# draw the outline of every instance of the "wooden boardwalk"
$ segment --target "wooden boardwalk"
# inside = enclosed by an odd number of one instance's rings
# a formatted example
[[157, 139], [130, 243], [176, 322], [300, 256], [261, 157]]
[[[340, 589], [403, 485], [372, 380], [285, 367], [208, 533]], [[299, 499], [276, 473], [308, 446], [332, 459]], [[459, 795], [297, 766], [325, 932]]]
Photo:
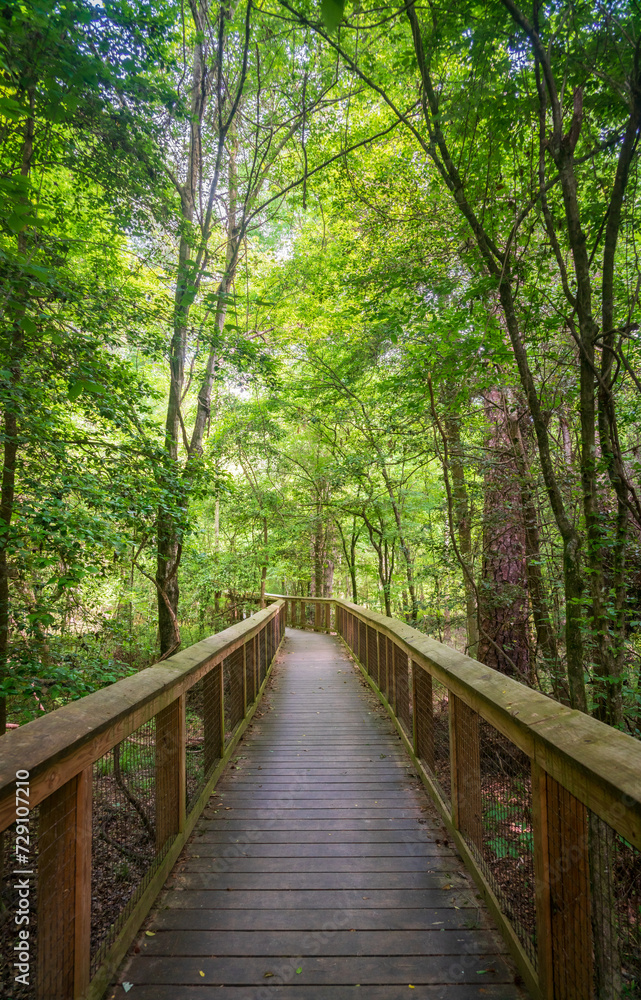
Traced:
[[105, 996], [119, 1000], [257, 1000], [392, 1000], [403, 997], [427, 1000], [512, 1000], [523, 996], [505, 959], [505, 948], [494, 931], [463, 865], [450, 847], [390, 720], [362, 681], [337, 638], [289, 629], [266, 703], [238, 748], [237, 760], [228, 767], [118, 980], [132, 986], [111, 988]]

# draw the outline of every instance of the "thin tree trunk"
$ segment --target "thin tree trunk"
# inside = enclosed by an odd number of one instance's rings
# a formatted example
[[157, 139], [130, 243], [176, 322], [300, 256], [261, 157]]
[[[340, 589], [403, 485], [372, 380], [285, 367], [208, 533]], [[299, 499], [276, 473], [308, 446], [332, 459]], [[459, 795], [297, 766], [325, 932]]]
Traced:
[[518, 482], [508, 432], [503, 391], [495, 388], [485, 395], [485, 408], [489, 431], [489, 459], [484, 478], [484, 494], [485, 500], [483, 534], [484, 546], [481, 584], [479, 588], [480, 606], [479, 610], [480, 630], [478, 657], [480, 661], [504, 673], [516, 676], [520, 679], [530, 680], [525, 542]]
[[[449, 447], [449, 464], [452, 480], [452, 494], [459, 550], [460, 555], [472, 572], [472, 544], [471, 521], [464, 470], [464, 456], [460, 434], [460, 416], [450, 413], [443, 419]], [[475, 591], [471, 580], [464, 572], [464, 581], [466, 608], [467, 655], [475, 659], [478, 654], [478, 622]]]
[[268, 526], [267, 517], [263, 516], [263, 543], [264, 547], [263, 562], [261, 569], [260, 607], [265, 609], [266, 605], [265, 593], [266, 589], [267, 564]]
[[569, 701], [569, 693], [566, 676], [560, 659], [554, 626], [550, 615], [547, 595], [541, 567], [541, 555], [539, 529], [539, 520], [537, 511], [535, 487], [529, 471], [527, 453], [521, 433], [518, 417], [507, 414], [507, 424], [518, 474], [525, 535], [525, 546], [527, 581], [538, 646], [552, 685], [555, 698], [566, 705]]

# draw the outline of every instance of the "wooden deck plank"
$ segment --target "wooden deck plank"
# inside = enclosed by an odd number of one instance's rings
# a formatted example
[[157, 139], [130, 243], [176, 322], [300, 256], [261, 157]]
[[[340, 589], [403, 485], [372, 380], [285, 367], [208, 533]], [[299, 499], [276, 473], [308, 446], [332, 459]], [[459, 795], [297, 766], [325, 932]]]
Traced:
[[[446, 983], [477, 982], [480, 974], [486, 983], [505, 983], [512, 979], [509, 969], [501, 957], [495, 954], [470, 955], [459, 952], [456, 956], [435, 954], [427, 956], [333, 956], [324, 958], [315, 956], [243, 957], [242, 961], [230, 958], [160, 956], [156, 957], [135, 956], [128, 971], [132, 982], [159, 983], [230, 985], [264, 985], [267, 978], [287, 978], [290, 969], [296, 976], [295, 985], [349, 985], [356, 979], [363, 986], [369, 984]], [[303, 972], [296, 974], [296, 968], [301, 968]]]
[[[453, 853], [389, 719], [377, 706], [337, 640], [322, 634], [289, 632], [273, 688], [216, 789], [170, 879], [159, 907], [146, 924], [152, 935], [142, 934], [119, 979], [134, 984], [137, 1000], [211, 1000], [275, 1000], [397, 1000], [402, 995], [429, 1000], [516, 1000], [520, 995], [500, 942], [458, 857]], [[115, 1000], [123, 1000], [126, 994], [119, 986], [107, 992]]]
[[338, 931], [331, 934], [318, 933], [311, 941], [309, 932], [293, 931], [273, 931], [266, 934], [253, 931], [159, 931], [154, 937], [144, 939], [142, 950], [145, 955], [190, 956], [210, 955], [225, 956], [292, 956], [302, 954], [313, 946], [318, 956], [391, 956], [434, 955], [483, 954], [493, 949], [494, 943], [492, 934], [484, 930], [456, 929], [436, 929], [428, 931]]
[[393, 915], [393, 925], [388, 910], [347, 908], [339, 913], [334, 909], [296, 909], [282, 908], [276, 912], [267, 909], [247, 910], [223, 910], [184, 908], [168, 908], [158, 911], [153, 922], [153, 930], [168, 929], [207, 930], [248, 930], [264, 932], [279, 930], [289, 931], [294, 930], [334, 932], [345, 927], [356, 930], [388, 930], [391, 923], [395, 930], [412, 931], [427, 931], [442, 926], [446, 928], [465, 928], [479, 921], [479, 908], [476, 900], [473, 906], [432, 908], [396, 909]]
[[[273, 984], [273, 980], [266, 981], [264, 987], [259, 993], [256, 987], [238, 987], [191, 985], [136, 985], [136, 1000], [293, 1000], [291, 987]], [[413, 1000], [517, 1000], [521, 995], [512, 984], [419, 985], [410, 991], [409, 987], [400, 994], [398, 985], [384, 986], [367, 986], [367, 1000], [398, 1000], [401, 995]], [[359, 986], [333, 986], [330, 995], [326, 986], [309, 986], [296, 983], [295, 1000], [327, 1000], [328, 996], [333, 1000], [363, 1000], [363, 989]], [[107, 993], [109, 1000], [131, 1000], [131, 995], [120, 987]]]
[[214, 855], [206, 855], [201, 851], [200, 856], [193, 855], [184, 862], [183, 869], [187, 872], [212, 872], [219, 871], [221, 865], [226, 865], [227, 869], [235, 873], [346, 873], [410, 872], [417, 873], [436, 871], [449, 871], [451, 867], [451, 857], [449, 853], [433, 856], [427, 863], [425, 855], [417, 856], [359, 857], [301, 857], [297, 858], [288, 856], [277, 858], [236, 857], [226, 861], [218, 852]]

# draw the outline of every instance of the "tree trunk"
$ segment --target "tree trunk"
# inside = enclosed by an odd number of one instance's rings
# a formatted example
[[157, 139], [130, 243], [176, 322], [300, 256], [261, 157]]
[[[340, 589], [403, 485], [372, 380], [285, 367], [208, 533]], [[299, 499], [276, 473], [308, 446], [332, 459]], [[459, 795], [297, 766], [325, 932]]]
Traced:
[[[449, 447], [449, 467], [452, 479], [452, 494], [459, 553], [469, 570], [469, 574], [473, 577], [471, 520], [464, 471], [464, 457], [460, 433], [460, 416], [450, 413], [445, 417], [444, 425]], [[478, 617], [475, 592], [471, 578], [464, 572], [464, 579], [466, 610], [467, 655], [473, 658], [478, 657]]]
[[551, 618], [545, 584], [541, 568], [541, 558], [539, 528], [535, 489], [529, 470], [527, 451], [522, 436], [518, 416], [507, 414], [507, 424], [518, 474], [525, 533], [525, 546], [527, 581], [539, 651], [550, 679], [555, 698], [565, 704], [569, 704], [569, 690], [565, 673], [559, 654], [554, 625]]
[[264, 547], [263, 560], [263, 564], [261, 568], [260, 608], [265, 608], [266, 604], [265, 594], [266, 588], [267, 564], [268, 528], [267, 517], [263, 516], [263, 543]]
[[485, 395], [485, 411], [490, 430], [488, 444], [491, 457], [485, 472], [484, 483], [485, 504], [484, 509], [482, 578], [479, 586], [480, 612], [480, 630], [478, 657], [484, 663], [502, 672], [520, 679], [530, 680], [530, 661], [528, 635], [527, 585], [524, 531], [517, 475], [507, 425], [504, 394], [496, 388]]

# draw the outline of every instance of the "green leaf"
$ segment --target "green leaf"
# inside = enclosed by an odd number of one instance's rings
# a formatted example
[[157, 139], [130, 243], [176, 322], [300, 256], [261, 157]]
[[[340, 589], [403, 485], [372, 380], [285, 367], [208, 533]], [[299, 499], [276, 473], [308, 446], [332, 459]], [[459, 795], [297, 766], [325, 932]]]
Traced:
[[103, 391], [103, 386], [85, 379], [80, 379], [71, 383], [69, 389], [69, 399], [74, 402], [84, 391], [91, 394], [102, 393]]
[[329, 32], [333, 32], [338, 26], [343, 16], [345, 8], [345, 0], [321, 0], [321, 15], [326, 27]]
[[15, 210], [7, 219], [7, 225], [14, 234], [18, 234], [25, 229], [29, 222], [29, 218], [22, 218]]

